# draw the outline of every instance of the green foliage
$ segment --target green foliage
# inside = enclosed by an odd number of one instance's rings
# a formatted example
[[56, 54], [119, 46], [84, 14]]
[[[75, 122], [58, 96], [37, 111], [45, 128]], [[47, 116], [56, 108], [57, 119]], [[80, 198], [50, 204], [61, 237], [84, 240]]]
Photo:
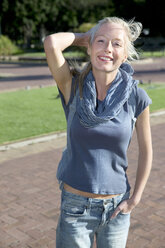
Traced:
[[86, 32], [89, 30], [96, 25], [94, 24], [96, 23], [84, 23], [80, 25], [76, 30], [76, 32], [81, 32], [79, 33], [83, 32], [81, 33]]
[[[99, 20], [107, 16], [118, 16], [127, 19], [131, 19], [135, 17], [135, 20], [142, 22], [143, 26], [150, 31], [150, 36], [165, 36], [165, 30], [163, 26], [165, 22], [165, 10], [162, 6], [162, 0], [120, 0], [77, 0], [79, 1], [71, 0], [0, 0], [1, 16], [1, 24], [2, 34], [6, 34], [13, 40], [17, 42], [20, 41], [27, 47], [31, 47], [31, 44], [35, 45], [38, 43], [42, 46], [43, 37], [50, 33], [64, 31], [72, 31], [78, 29], [81, 24], [86, 23], [95, 23]], [[152, 17], [154, 12], [154, 18]]]
[[1, 35], [0, 38], [0, 54], [1, 56], [10, 55], [15, 53], [19, 50], [18, 49], [16, 46], [7, 36]]
[[2, 33], [7, 33], [13, 39], [17, 41], [22, 40], [22, 44], [26, 47], [30, 47], [31, 43], [37, 39], [39, 44], [46, 33], [47, 25], [49, 23], [55, 25], [55, 18], [58, 12], [58, 6], [59, 0], [23, 0], [25, 1], [19, 0], [2, 0], [1, 4], [3, 12], [2, 13], [2, 23], [1, 21], [2, 29]]
[[9, 37], [17, 41], [22, 40], [22, 44], [25, 44], [26, 47], [30, 47], [31, 44], [36, 42], [36, 40], [42, 44], [42, 39], [47, 33], [63, 31], [73, 30], [83, 23], [88, 22], [94, 23], [105, 16], [114, 14], [113, 0], [90, 0], [86, 1], [82, 0], [77, 1], [73, 0], [12, 0], [1, 0], [2, 10], [2, 33], [7, 33]]

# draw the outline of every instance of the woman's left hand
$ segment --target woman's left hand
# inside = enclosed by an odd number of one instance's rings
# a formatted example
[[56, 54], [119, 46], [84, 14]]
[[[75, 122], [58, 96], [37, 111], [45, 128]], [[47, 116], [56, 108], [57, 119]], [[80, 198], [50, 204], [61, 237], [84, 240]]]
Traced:
[[129, 200], [125, 200], [119, 204], [117, 208], [115, 210], [112, 216], [111, 215], [111, 219], [115, 218], [120, 212], [124, 214], [128, 214], [131, 213], [131, 212], [135, 206], [135, 203], [134, 205], [131, 199], [127, 199]]

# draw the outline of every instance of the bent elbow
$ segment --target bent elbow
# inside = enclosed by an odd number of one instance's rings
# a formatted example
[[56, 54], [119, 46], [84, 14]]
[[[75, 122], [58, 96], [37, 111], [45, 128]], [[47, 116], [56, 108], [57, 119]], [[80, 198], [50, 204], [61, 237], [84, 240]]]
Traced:
[[51, 49], [51, 50], [54, 49], [55, 49], [56, 45], [56, 43], [55, 39], [53, 35], [49, 35], [48, 37], [47, 35], [44, 41], [44, 50], [47, 51]]

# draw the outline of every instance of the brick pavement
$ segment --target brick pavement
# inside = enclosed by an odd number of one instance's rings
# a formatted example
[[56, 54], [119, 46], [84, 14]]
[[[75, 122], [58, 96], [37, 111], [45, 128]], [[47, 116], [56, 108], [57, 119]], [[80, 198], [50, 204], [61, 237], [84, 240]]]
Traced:
[[[21, 89], [25, 89], [29, 85], [31, 88], [36, 87], [54, 85], [55, 83], [53, 79], [46, 63], [18, 63], [0, 62], [0, 92], [5, 91]], [[141, 60], [138, 62], [132, 64], [134, 69], [135, 69], [135, 73], [134, 77], [145, 82], [151, 81], [154, 82], [165, 82], [165, 59], [163, 56], [162, 58], [151, 60], [153, 59]]]
[[151, 83], [154, 82], [160, 82], [164, 83], [165, 81], [165, 57], [161, 57], [163, 58], [159, 58], [144, 60], [144, 64], [141, 60], [136, 62], [132, 64], [134, 69], [135, 69], [135, 76], [134, 74], [135, 79], [141, 80], [145, 82], [146, 82], [150, 81]]
[[27, 86], [33, 88], [39, 87], [50, 86], [55, 85], [55, 81], [52, 77], [48, 67], [46, 63], [40, 64], [42, 63], [2, 63], [1, 61], [0, 66], [0, 92], [7, 91], [22, 89], [25, 89]]
[[[55, 231], [59, 213], [60, 199], [60, 193], [55, 176], [58, 162], [60, 160], [62, 149], [65, 143], [65, 138], [61, 138], [56, 140], [11, 150], [0, 152], [1, 161], [0, 166], [0, 248], [55, 248]], [[165, 118], [162, 118], [154, 117], [152, 121], [152, 130], [154, 154], [153, 168], [141, 202], [133, 211], [130, 231], [128, 241], [127, 248], [161, 248], [165, 247], [165, 219], [164, 215], [165, 207], [165, 183], [164, 179], [165, 171], [164, 140]], [[131, 184], [133, 186], [136, 170], [137, 144], [135, 134], [128, 153], [129, 159], [129, 168], [128, 173]]]
[[[58, 162], [61, 156], [62, 149], [65, 143], [65, 138], [61, 138], [56, 140], [11, 150], [4, 152], [0, 152], [0, 244], [0, 248], [54, 248], [55, 236], [55, 229], [59, 213], [60, 193], [55, 176]], [[164, 154], [164, 139], [165, 115], [160, 118], [155, 117], [152, 121], [154, 125], [152, 126], [154, 153], [154, 159], [152, 172], [141, 202], [137, 208], [133, 211], [132, 219], [127, 248], [161, 248], [165, 247], [165, 219], [164, 215], [165, 205], [165, 185], [163, 176], [165, 171], [164, 164], [165, 157]], [[33, 64], [14, 64], [0, 64], [0, 74], [10, 77], [0, 78], [0, 91], [24, 88], [28, 85], [32, 87], [37, 87], [41, 85], [53, 85], [54, 83], [49, 71], [47, 65]], [[135, 65], [136, 72], [135, 77], [145, 80], [164, 82], [165, 76], [165, 63], [164, 58], [153, 63], [142, 64], [140, 63]], [[135, 177], [136, 166], [137, 148], [136, 138], [134, 136], [129, 152], [129, 162], [130, 166], [128, 171], [131, 184], [133, 184]]]

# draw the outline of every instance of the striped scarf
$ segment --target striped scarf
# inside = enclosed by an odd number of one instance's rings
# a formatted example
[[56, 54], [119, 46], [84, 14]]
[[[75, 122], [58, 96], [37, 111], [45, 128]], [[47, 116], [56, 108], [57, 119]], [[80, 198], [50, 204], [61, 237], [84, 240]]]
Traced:
[[137, 85], [138, 81], [133, 79], [132, 75], [134, 71], [131, 66], [127, 63], [123, 63], [120, 67], [116, 76], [116, 77], [110, 86], [108, 90], [105, 98], [101, 104], [99, 108], [97, 108], [97, 95], [95, 81], [92, 71], [89, 72], [85, 79], [83, 87], [83, 95], [82, 100], [79, 95], [80, 94], [76, 94], [77, 98], [77, 105], [76, 109], [79, 117], [80, 122], [83, 126], [87, 128], [94, 127], [102, 123], [105, 123], [114, 118], [119, 114], [123, 106], [128, 99], [134, 86]]

